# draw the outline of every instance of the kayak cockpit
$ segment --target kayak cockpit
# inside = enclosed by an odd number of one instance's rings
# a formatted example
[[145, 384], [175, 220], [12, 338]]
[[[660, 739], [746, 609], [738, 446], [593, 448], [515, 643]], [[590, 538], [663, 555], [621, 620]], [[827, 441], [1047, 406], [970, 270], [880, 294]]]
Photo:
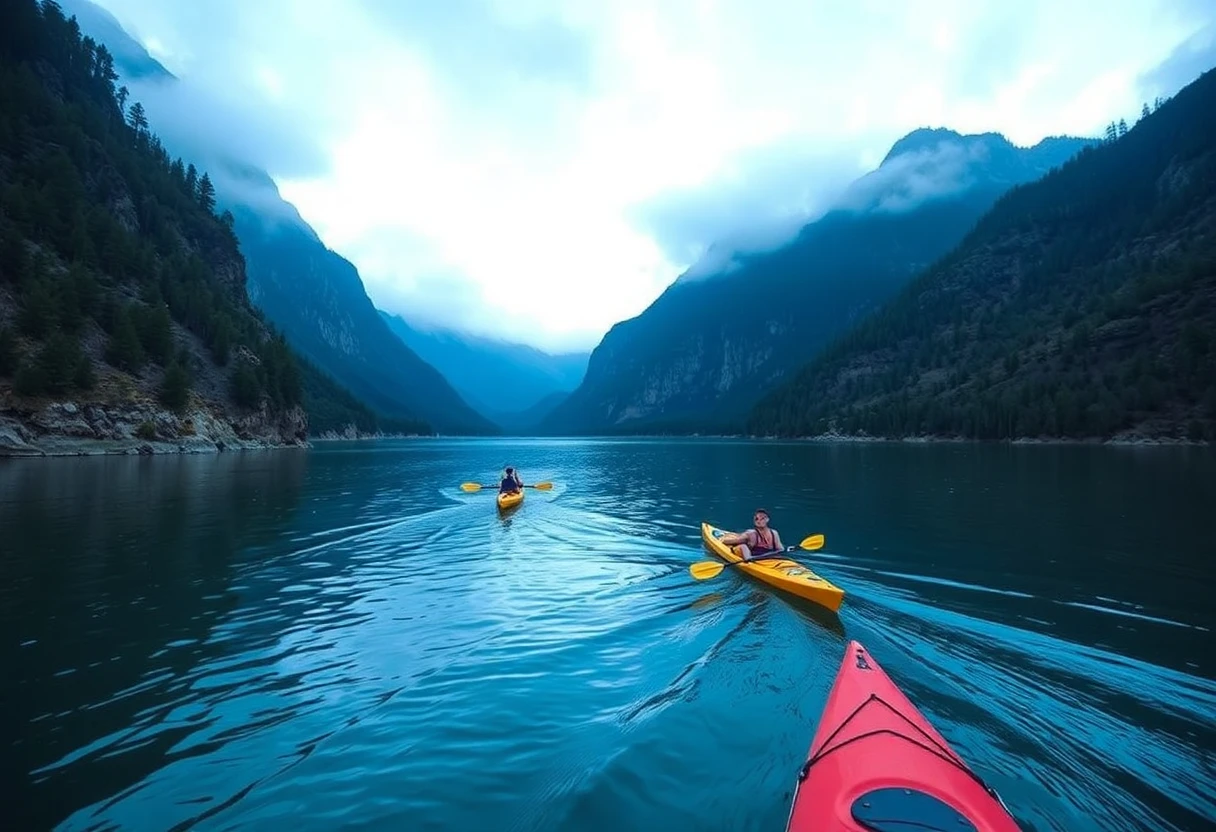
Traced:
[[918, 790], [900, 787], [877, 788], [866, 792], [853, 801], [851, 808], [852, 817], [862, 828], [874, 832], [908, 832], [915, 829], [924, 832], [978, 832], [977, 827], [967, 817], [939, 798]]

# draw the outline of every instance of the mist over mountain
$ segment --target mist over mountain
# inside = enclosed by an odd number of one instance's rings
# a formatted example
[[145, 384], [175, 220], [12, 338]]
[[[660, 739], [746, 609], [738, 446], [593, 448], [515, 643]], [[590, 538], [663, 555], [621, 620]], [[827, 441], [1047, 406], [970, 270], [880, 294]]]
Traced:
[[1003, 196], [959, 246], [861, 324], [840, 337], [753, 408], [747, 430], [764, 435], [802, 436], [826, 433], [891, 437], [928, 436], [982, 439], [1095, 438], [1216, 441], [1216, 70], [1209, 71], [1127, 129], [1121, 124], [1098, 146], [1089, 147], [1058, 169]]
[[550, 354], [530, 346], [443, 329], [409, 324], [400, 316], [379, 312], [393, 332], [422, 358], [439, 370], [465, 400], [501, 427], [517, 429], [524, 424], [534, 423], [568, 393], [576, 388], [585, 374], [589, 353]]
[[997, 134], [964, 135], [941, 129], [913, 131], [894, 144], [879, 168], [849, 185], [829, 212], [800, 228], [793, 239], [771, 251], [730, 254], [730, 267], [716, 270], [695, 267], [676, 281], [638, 317], [616, 324], [592, 353], [584, 381], [543, 423], [544, 430], [561, 433], [720, 429], [737, 426], [753, 403], [835, 336], [876, 307], [960, 241], [982, 215], [1009, 187], [1037, 179], [1093, 141], [1077, 138], [1049, 138], [1031, 148], [1019, 148]]
[[313, 170], [324, 163], [318, 150], [274, 120], [242, 105], [218, 99], [166, 70], [105, 11], [86, 0], [68, 0], [62, 4], [66, 13], [76, 15], [82, 29], [114, 51], [116, 68], [132, 102], [141, 101], [168, 148], [209, 171], [215, 186], [217, 203], [232, 212], [240, 248], [248, 264], [248, 295], [304, 356], [376, 411], [392, 419], [423, 419], [444, 433], [492, 433], [494, 426], [464, 402], [443, 376], [391, 333], [368, 297], [355, 266], [328, 248], [292, 205], [281, 198], [267, 165], [288, 173]]

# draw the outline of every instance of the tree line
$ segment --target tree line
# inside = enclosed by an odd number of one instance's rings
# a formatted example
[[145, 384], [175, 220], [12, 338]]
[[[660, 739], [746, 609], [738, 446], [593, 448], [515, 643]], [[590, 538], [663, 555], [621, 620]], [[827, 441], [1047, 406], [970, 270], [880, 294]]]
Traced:
[[[209, 174], [171, 155], [150, 128], [145, 108], [120, 86], [111, 53], [82, 32], [54, 1], [10, 0], [0, 28], [0, 278], [0, 376], [12, 377], [14, 391], [31, 397], [92, 390], [98, 381], [95, 359], [133, 375], [159, 380], [157, 394], [164, 405], [181, 411], [205, 359], [226, 374], [228, 399], [245, 408], [259, 407], [264, 400], [273, 412], [306, 403], [329, 418], [376, 424], [377, 416], [313, 367], [305, 368], [281, 335], [247, 299], [243, 262], [230, 211], [216, 212], [216, 188]], [[196, 336], [205, 354], [174, 341], [173, 322]]]

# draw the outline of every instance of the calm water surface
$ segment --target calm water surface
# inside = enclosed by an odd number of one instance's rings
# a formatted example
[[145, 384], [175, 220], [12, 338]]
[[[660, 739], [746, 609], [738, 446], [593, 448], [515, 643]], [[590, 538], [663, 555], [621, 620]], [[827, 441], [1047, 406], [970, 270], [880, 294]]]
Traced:
[[[430, 441], [327, 444], [311, 450], [186, 457], [0, 461], [1, 755], [9, 828], [118, 829], [669, 829], [782, 830], [793, 784], [848, 638], [859, 638], [983, 778], [998, 789], [1025, 830], [1195, 830], [1216, 824], [1216, 602], [1216, 453], [1201, 449], [777, 444], [721, 441]], [[699, 522], [737, 528], [762, 504], [788, 542], [822, 531], [828, 546], [807, 559], [848, 593], [839, 616], [786, 598], [733, 573], [694, 582], [686, 567], [703, 558]], [[490, 493], [463, 494], [461, 481], [491, 482], [505, 463], [519, 466], [527, 482], [555, 481], [553, 492], [530, 491], [521, 509], [500, 519]]]

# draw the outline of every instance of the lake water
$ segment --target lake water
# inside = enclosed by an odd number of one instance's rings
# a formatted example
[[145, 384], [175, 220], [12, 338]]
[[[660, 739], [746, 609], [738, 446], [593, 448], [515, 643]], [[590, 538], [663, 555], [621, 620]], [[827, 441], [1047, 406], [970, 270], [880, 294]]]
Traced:
[[[734, 441], [425, 440], [323, 444], [314, 449], [189, 457], [0, 460], [0, 613], [3, 625], [3, 767], [9, 828], [238, 829], [783, 830], [793, 785], [848, 639], [859, 639], [984, 780], [996, 787], [1025, 830], [1196, 830], [1216, 823], [1216, 452], [1194, 448], [772, 443]], [[848, 593], [838, 616], [729, 572], [698, 583], [687, 566], [708, 557], [698, 537], [701, 520], [736, 529], [763, 505], [788, 543], [822, 532], [828, 545], [804, 559]], [[530, 490], [520, 509], [499, 518], [490, 492], [463, 494], [461, 481], [493, 482], [503, 464], [519, 465], [526, 482], [554, 481], [552, 492]]]

